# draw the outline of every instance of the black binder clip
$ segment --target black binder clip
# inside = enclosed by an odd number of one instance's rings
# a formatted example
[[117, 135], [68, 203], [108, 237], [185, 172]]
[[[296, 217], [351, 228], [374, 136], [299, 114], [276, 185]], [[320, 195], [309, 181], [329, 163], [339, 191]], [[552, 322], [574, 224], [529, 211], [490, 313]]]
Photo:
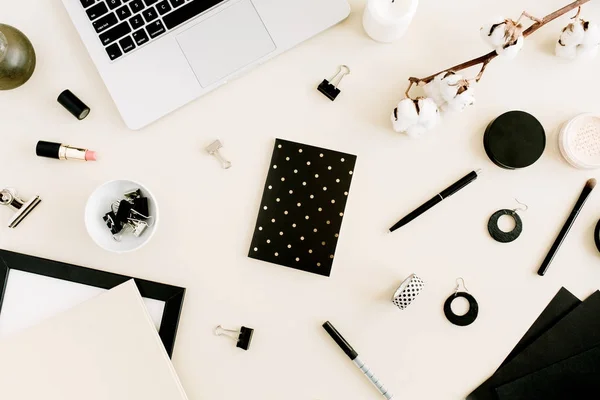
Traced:
[[[242, 326], [240, 331], [225, 329], [220, 325], [216, 327], [214, 332], [216, 336], [227, 336], [237, 341], [237, 347], [244, 350], [248, 350], [250, 346], [253, 337], [254, 329]], [[237, 335], [237, 337], [232, 335], [232, 334]]]
[[318, 90], [328, 98], [332, 101], [334, 101], [340, 93], [342, 91], [338, 88], [344, 76], [349, 75], [350, 71], [349, 67], [345, 65], [341, 65], [338, 69], [337, 73], [333, 77], [328, 80], [324, 79], [322, 83], [318, 86]]
[[38, 206], [41, 201], [40, 197], [36, 196], [30, 200], [26, 201], [18, 197], [16, 190], [11, 188], [8, 188], [0, 190], [0, 205], [5, 205], [15, 211], [15, 213], [9, 221], [8, 228], [15, 228]]

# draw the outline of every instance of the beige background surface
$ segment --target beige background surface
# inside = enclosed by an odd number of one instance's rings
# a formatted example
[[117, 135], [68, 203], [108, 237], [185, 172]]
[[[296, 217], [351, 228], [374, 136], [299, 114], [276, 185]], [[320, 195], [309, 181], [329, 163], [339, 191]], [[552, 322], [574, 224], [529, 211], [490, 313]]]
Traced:
[[[36, 47], [40, 62], [32, 80], [20, 89], [0, 94], [0, 184], [17, 187], [25, 198], [40, 193], [44, 202], [16, 231], [5, 228], [10, 212], [0, 209], [0, 247], [26, 253], [188, 287], [174, 358], [175, 366], [191, 399], [331, 400], [378, 399], [378, 395], [319, 326], [329, 318], [400, 399], [462, 399], [498, 366], [559, 288], [564, 285], [583, 299], [599, 286], [600, 266], [592, 235], [600, 213], [600, 194], [594, 192], [546, 277], [534, 274], [587, 179], [599, 174], [575, 170], [560, 158], [555, 132], [562, 122], [581, 112], [597, 111], [600, 105], [598, 74], [599, 61], [569, 63], [553, 57], [553, 45], [567, 18], [551, 24], [528, 39], [524, 50], [514, 62], [494, 61], [478, 89], [478, 106], [447, 120], [430, 137], [416, 142], [392, 132], [388, 116], [405, 88], [408, 75], [426, 75], [489, 51], [479, 36], [479, 26], [497, 14], [516, 17], [525, 9], [540, 17], [562, 6], [566, 1], [423, 1], [406, 37], [394, 45], [378, 45], [363, 34], [361, 23], [364, 0], [354, 0], [349, 20], [139, 132], [127, 131], [59, 0], [0, 0], [1, 20], [26, 31]], [[358, 162], [331, 278], [323, 278], [246, 258], [275, 136], [358, 154]], [[140, 180], [158, 196], [162, 222], [151, 244], [134, 254], [114, 255], [101, 250], [88, 237], [82, 220], [86, 198], [101, 182], [121, 178]], [[522, 171], [503, 171], [488, 160], [482, 146], [483, 129], [497, 115], [517, 108], [536, 114], [547, 130], [548, 148], [539, 162]], [[385, 231], [400, 217], [472, 169], [485, 169], [480, 180], [393, 236]], [[460, 275], [480, 304], [480, 318], [469, 328], [454, 327], [443, 317], [442, 306]], [[486, 231], [487, 218], [498, 209], [515, 207], [515, 196], [531, 207], [523, 216], [525, 230], [519, 241], [506, 245], [494, 242]], [[99, 162], [82, 164], [37, 158], [33, 151], [38, 140], [58, 141], [99, 151]], [[410, 309], [400, 313], [389, 300], [397, 284], [414, 271], [428, 283], [424, 292]], [[244, 353], [226, 339], [211, 336], [216, 324], [256, 328], [252, 350]], [[331, 103], [314, 89], [343, 62], [353, 68], [337, 101]], [[55, 102], [57, 94], [68, 87], [93, 108], [88, 119], [78, 122]], [[218, 137], [235, 166], [226, 172], [202, 148]], [[600, 22], [600, 4], [591, 1], [583, 15]]]

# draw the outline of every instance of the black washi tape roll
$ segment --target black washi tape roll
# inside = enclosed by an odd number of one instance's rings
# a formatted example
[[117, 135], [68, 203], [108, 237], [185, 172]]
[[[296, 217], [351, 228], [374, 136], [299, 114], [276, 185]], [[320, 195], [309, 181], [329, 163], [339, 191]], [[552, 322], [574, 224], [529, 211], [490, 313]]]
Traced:
[[87, 117], [90, 112], [90, 108], [85, 104], [76, 96], [69, 90], [65, 90], [58, 96], [57, 101], [79, 120], [82, 120]]

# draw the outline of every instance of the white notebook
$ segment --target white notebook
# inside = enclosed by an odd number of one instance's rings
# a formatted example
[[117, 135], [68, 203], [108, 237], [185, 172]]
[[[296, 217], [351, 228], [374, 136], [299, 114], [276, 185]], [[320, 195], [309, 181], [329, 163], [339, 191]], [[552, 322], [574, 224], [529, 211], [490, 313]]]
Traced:
[[70, 310], [16, 335], [0, 341], [0, 399], [25, 400], [188, 400], [134, 282], [129, 281]]

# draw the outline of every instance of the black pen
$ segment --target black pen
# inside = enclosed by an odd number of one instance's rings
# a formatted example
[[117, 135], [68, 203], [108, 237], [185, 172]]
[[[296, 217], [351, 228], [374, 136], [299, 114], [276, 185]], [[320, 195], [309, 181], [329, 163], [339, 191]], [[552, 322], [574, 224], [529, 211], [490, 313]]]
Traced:
[[323, 323], [323, 327], [332, 338], [344, 352], [371, 382], [387, 400], [392, 400], [393, 396], [378, 378], [373, 373], [367, 365], [359, 358], [358, 354], [346, 340], [341, 335], [329, 321]]
[[471, 172], [447, 188], [400, 220], [390, 229], [391, 233], [412, 221], [439, 203], [446, 198], [449, 197], [463, 188], [478, 178], [478, 174], [481, 174], [481, 169]]

